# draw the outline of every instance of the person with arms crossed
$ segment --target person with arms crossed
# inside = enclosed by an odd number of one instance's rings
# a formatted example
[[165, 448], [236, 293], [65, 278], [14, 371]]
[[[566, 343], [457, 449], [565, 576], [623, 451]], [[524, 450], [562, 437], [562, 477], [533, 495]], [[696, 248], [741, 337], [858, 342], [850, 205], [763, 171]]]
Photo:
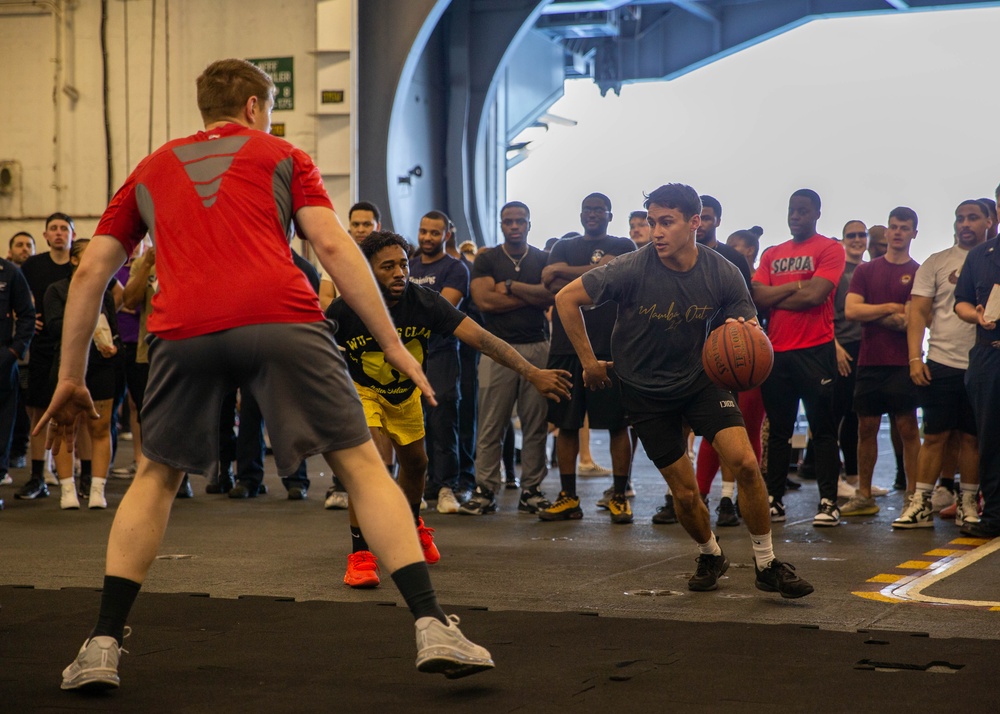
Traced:
[[[692, 591], [713, 591], [730, 564], [711, 529], [709, 513], [698, 492], [692, 464], [687, 455], [684, 423], [711, 442], [723, 463], [736, 474], [741, 496], [741, 509], [751, 535], [757, 588], [793, 599], [811, 594], [813, 586], [796, 575], [792, 566], [774, 558], [765, 485], [733, 394], [710, 381], [702, 366], [702, 350], [710, 330], [731, 319], [756, 323], [756, 309], [736, 266], [714, 251], [696, 244], [695, 235], [701, 219], [701, 200], [691, 186], [667, 183], [649, 194], [646, 202], [653, 244], [582, 275], [556, 295], [556, 308], [582, 364], [585, 387], [602, 391], [611, 385], [610, 369], [618, 373], [625, 410], [647, 453], [673, 491], [679, 521], [699, 547], [698, 568], [687, 584]], [[618, 303], [618, 315], [611, 343], [612, 361], [598, 359], [591, 345], [581, 308], [609, 301]]]
[[279, 476], [291, 476], [303, 458], [319, 452], [343, 477], [367, 537], [394, 579], [415, 618], [419, 670], [457, 677], [494, 667], [488, 651], [468, 641], [438, 603], [405, 498], [385, 470], [369, 435], [364, 413], [317, 298], [292, 260], [287, 235], [293, 220], [381, 346], [388, 362], [411, 377], [429, 400], [434, 395], [420, 367], [398, 337], [364, 257], [339, 223], [318, 171], [306, 153], [269, 133], [275, 86], [266, 73], [243, 59], [212, 62], [197, 79], [198, 103], [206, 130], [168, 143], [141, 162], [114, 196], [76, 273], [67, 302], [59, 379], [50, 405], [36, 427], [36, 434], [48, 424], [52, 448], [73, 448], [66, 440], [79, 419], [98, 416], [84, 383], [88, 350], [106, 283], [148, 231], [155, 243], [158, 287], [147, 326], [152, 335], [149, 380], [143, 408], [143, 457], [111, 527], [99, 621], [63, 674], [63, 689], [115, 688], [126, 620], [160, 544], [183, 472], [207, 473], [218, 457], [217, 433], [221, 398], [236, 386], [254, 394], [268, 423]]
[[863, 324], [854, 395], [854, 406], [859, 422], [858, 455], [859, 481], [856, 494], [839, 509], [844, 517], [874, 515], [880, 510], [872, 495], [872, 479], [878, 454], [878, 435], [882, 414], [888, 414], [903, 441], [906, 472], [915, 476], [920, 445], [919, 428], [916, 415], [917, 397], [907, 364], [906, 309], [918, 265], [909, 255], [910, 245], [917, 234], [917, 215], [908, 207], [897, 207], [890, 213], [886, 233], [889, 247], [885, 255], [855, 268], [846, 298], [845, 317]]
[[[958, 526], [979, 521], [977, 498], [979, 488], [977, 431], [974, 413], [964, 384], [970, 351], [975, 344], [975, 328], [954, 313], [955, 288], [969, 251], [984, 242], [991, 222], [990, 212], [978, 199], [968, 199], [955, 209], [955, 234], [958, 242], [950, 248], [931, 255], [916, 272], [911, 293], [907, 332], [910, 378], [920, 391], [920, 401], [923, 413], [923, 438], [918, 457], [915, 490], [901, 515], [891, 523], [894, 529], [933, 527], [932, 493], [953, 434], [959, 432], [958, 462], [961, 494], [956, 506], [956, 522]], [[924, 335], [928, 327], [930, 332], [926, 362], [923, 358]]]
[[753, 301], [762, 312], [769, 311], [768, 332], [774, 351], [774, 366], [761, 391], [770, 427], [767, 448], [767, 478], [772, 522], [783, 522], [787, 518], [783, 501], [791, 455], [791, 441], [800, 399], [804, 404], [815, 452], [815, 468], [820, 499], [813, 526], [836, 527], [841, 520], [837, 505], [839, 465], [833, 407], [834, 382], [838, 375], [834, 334], [834, 290], [844, 269], [845, 258], [844, 249], [839, 243], [816, 232], [816, 225], [821, 213], [820, 195], [810, 189], [799, 189], [790, 196], [788, 207], [788, 225], [793, 239], [766, 249], [753, 278]]

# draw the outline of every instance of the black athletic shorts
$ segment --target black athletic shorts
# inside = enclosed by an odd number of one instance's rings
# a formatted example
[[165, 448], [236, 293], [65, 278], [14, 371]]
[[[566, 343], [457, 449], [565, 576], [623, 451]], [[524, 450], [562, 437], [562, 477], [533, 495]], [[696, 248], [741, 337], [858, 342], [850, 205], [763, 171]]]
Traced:
[[910, 412], [916, 409], [919, 403], [917, 389], [910, 378], [908, 366], [858, 366], [857, 371], [854, 396], [854, 410], [858, 415], [871, 416], [891, 415]]
[[54, 384], [51, 380], [51, 375], [54, 363], [54, 353], [45, 348], [32, 347], [29, 362], [28, 386], [25, 403], [28, 407], [45, 409], [49, 406], [54, 392]]
[[625, 384], [621, 385], [622, 398], [628, 419], [642, 443], [647, 455], [658, 469], [665, 468], [688, 454], [683, 424], [688, 424], [695, 433], [712, 442], [719, 432], [727, 428], [745, 426], [735, 395], [705, 378], [705, 385], [686, 396], [678, 398], [655, 398], [638, 392]]
[[[583, 427], [585, 417], [589, 418], [589, 427], [593, 429], [617, 431], [627, 426], [621, 396], [620, 383], [613, 369], [608, 372], [613, 384], [607, 388], [599, 390], [590, 390], [585, 387], [583, 381], [583, 370], [579, 358], [575, 355], [549, 355], [547, 368], [566, 370], [572, 374], [571, 399], [548, 403], [548, 421], [560, 429], [577, 430]], [[598, 356], [602, 360], [610, 360], [610, 356]]]
[[932, 377], [929, 386], [919, 388], [919, 396], [923, 412], [923, 429], [925, 434], [939, 434], [949, 432], [956, 429], [966, 434], [977, 435], [975, 417], [964, 382], [966, 371], [927, 360], [927, 366]]

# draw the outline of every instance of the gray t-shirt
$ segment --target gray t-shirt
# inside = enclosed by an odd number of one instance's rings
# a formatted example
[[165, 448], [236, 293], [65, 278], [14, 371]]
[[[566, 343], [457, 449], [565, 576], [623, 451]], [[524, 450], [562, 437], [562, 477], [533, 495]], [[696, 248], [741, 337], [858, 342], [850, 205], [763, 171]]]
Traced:
[[703, 346], [710, 331], [724, 323], [725, 319], [743, 317], [748, 320], [756, 317], [756, 310], [740, 272], [732, 263], [711, 249], [698, 245], [698, 258], [694, 267], [686, 272], [678, 272], [663, 266], [652, 243], [583, 275], [583, 286], [596, 305], [610, 300], [618, 303], [617, 321], [612, 336], [611, 348], [615, 371], [620, 379], [634, 390], [646, 395], [670, 398], [685, 396], [693, 389], [700, 388], [704, 373], [701, 360]]
[[862, 335], [862, 322], [847, 320], [845, 314], [846, 297], [851, 279], [859, 263], [852, 263], [848, 261], [845, 265], [844, 271], [838, 284], [834, 300], [834, 320], [835, 338], [842, 345], [860, 342]]

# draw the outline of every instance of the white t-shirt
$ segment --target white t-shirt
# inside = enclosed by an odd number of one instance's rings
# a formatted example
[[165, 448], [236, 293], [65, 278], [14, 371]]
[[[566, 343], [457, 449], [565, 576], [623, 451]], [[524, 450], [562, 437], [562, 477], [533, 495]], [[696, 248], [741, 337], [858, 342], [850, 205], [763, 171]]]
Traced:
[[975, 342], [975, 326], [961, 320], [954, 312], [954, 293], [959, 274], [969, 253], [956, 245], [948, 249], [931, 255], [916, 272], [911, 295], [932, 298], [932, 317], [927, 358], [941, 364], [958, 369], [967, 369], [969, 362], [968, 355]]

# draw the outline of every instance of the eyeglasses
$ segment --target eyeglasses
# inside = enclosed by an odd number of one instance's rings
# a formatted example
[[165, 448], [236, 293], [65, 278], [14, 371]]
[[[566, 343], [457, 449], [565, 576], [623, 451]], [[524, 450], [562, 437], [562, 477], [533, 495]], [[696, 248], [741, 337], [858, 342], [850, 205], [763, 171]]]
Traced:
[[583, 207], [580, 213], [587, 214], [604, 214], [609, 213], [607, 209], [603, 207]]
[[852, 232], [845, 234], [845, 240], [864, 238], [868, 238], [868, 232]]

